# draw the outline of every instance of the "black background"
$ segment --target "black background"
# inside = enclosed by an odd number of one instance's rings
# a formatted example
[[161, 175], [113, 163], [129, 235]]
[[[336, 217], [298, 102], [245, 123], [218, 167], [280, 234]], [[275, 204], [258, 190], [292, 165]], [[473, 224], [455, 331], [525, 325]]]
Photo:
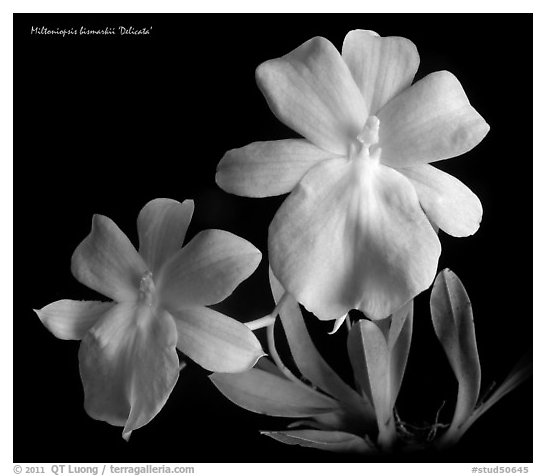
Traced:
[[[255, 83], [254, 70], [261, 62], [284, 54], [315, 35], [325, 36], [340, 49], [346, 32], [355, 28], [373, 29], [383, 36], [406, 36], [416, 44], [422, 60], [416, 80], [431, 72], [448, 68], [459, 78], [472, 104], [492, 127], [482, 144], [466, 155], [436, 165], [465, 182], [482, 200], [484, 216], [481, 228], [473, 238], [457, 239], [441, 233], [443, 251], [439, 267], [451, 267], [464, 282], [473, 304], [484, 386], [500, 381], [531, 343], [532, 321], [532, 15], [331, 15], [16, 15], [14, 20], [15, 313], [14, 318], [14, 459], [18, 462], [223, 462], [356, 461], [354, 457], [283, 445], [258, 434], [259, 429], [283, 429], [287, 421], [252, 414], [228, 402], [209, 382], [204, 371], [193, 365], [185, 370], [165, 407], [151, 423], [134, 433], [128, 444], [121, 437], [121, 429], [91, 419], [85, 414], [77, 358], [78, 342], [57, 340], [42, 325], [32, 311], [60, 298], [95, 299], [99, 297], [79, 283], [70, 274], [70, 257], [75, 247], [89, 233], [92, 213], [108, 215], [136, 243], [136, 217], [141, 207], [152, 198], [195, 199], [196, 211], [187, 237], [207, 228], [226, 229], [249, 240], [265, 254], [258, 271], [219, 307], [222, 311], [244, 322], [271, 312], [273, 304], [268, 288], [266, 242], [268, 224], [284, 198], [250, 199], [228, 195], [214, 184], [215, 167], [225, 151], [254, 141], [294, 137], [294, 133], [274, 119]], [[447, 454], [420, 454], [397, 459], [401, 461], [524, 462], [532, 461], [532, 384], [528, 382], [498, 404], [472, 427], [457, 449]], [[427, 291], [416, 300], [414, 340], [398, 406], [402, 418], [418, 426], [432, 421], [443, 400], [449, 400], [439, 420], [447, 421], [457, 386], [431, 327]], [[47, 36], [30, 34], [31, 27], [91, 29], [121, 26], [152, 28], [149, 36]], [[345, 330], [325, 338], [327, 328], [314, 320], [309, 322], [322, 352], [350, 380], [344, 348]]]

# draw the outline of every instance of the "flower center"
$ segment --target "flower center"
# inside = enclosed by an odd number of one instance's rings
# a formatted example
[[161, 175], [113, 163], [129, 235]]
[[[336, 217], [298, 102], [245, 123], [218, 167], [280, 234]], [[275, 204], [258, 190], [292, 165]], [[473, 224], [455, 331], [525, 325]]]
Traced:
[[144, 274], [140, 281], [139, 290], [139, 302], [145, 305], [150, 307], [154, 304], [155, 292], [155, 286], [152, 277], [152, 273], [148, 271], [146, 274]]
[[[379, 147], [375, 147], [379, 140], [379, 132], [380, 120], [375, 116], [370, 116], [367, 121], [363, 129], [357, 137], [355, 141], [351, 144], [349, 158], [365, 162], [371, 164], [378, 164], [380, 158], [381, 150]], [[373, 150], [370, 152], [371, 147]]]

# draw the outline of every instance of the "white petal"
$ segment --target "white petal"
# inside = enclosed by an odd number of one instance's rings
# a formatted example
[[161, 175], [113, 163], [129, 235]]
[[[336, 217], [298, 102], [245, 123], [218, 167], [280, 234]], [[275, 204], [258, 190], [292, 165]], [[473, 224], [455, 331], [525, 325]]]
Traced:
[[173, 318], [164, 312], [154, 313], [151, 307], [125, 303], [115, 306], [88, 332], [82, 341], [79, 352], [80, 370], [85, 392], [85, 409], [91, 417], [119, 426], [124, 426], [123, 436], [127, 439], [132, 431], [145, 425], [161, 410], [176, 383], [179, 372], [179, 364], [176, 351], [177, 333]]
[[368, 115], [364, 101], [347, 67], [336, 48], [326, 38], [316, 37], [306, 42], [285, 56], [265, 62], [257, 68], [256, 75], [258, 84], [264, 94], [273, 113], [285, 124], [321, 148], [339, 154], [346, 154], [349, 143], [354, 140], [363, 128]]
[[35, 311], [45, 327], [57, 337], [61, 339], [72, 340], [79, 340], [83, 338], [86, 333], [115, 303], [108, 302], [88, 301], [60, 300], [48, 305], [39, 310]]
[[483, 210], [479, 198], [465, 185], [454, 177], [428, 164], [425, 164], [398, 170], [410, 179], [416, 190], [421, 204], [430, 220], [447, 233], [456, 237], [464, 237], [474, 234], [480, 226]]
[[330, 158], [335, 155], [315, 146], [306, 140], [295, 139], [252, 143], [244, 147], [228, 151], [218, 165], [216, 176], [216, 182], [224, 190], [237, 195], [251, 197], [264, 197], [278, 195], [290, 192], [309, 169], [320, 161]]
[[429, 286], [433, 281], [440, 252], [440, 243], [419, 204], [414, 188], [405, 177], [394, 170], [379, 164], [366, 165], [366, 161], [356, 160], [330, 159], [310, 170], [279, 209], [270, 227], [269, 248], [272, 269], [286, 290], [320, 319], [335, 319], [352, 309], [360, 309], [372, 318], [378, 319], [386, 317]]
[[399, 37], [387, 37], [383, 38], [372, 32], [364, 30], [352, 30], [346, 36], [343, 44], [342, 55], [349, 68], [356, 83], [359, 87], [369, 111], [370, 115], [374, 115], [380, 109], [391, 99], [403, 90], [410, 86], [419, 65], [419, 57], [416, 46], [409, 40]]
[[159, 198], [151, 201], [144, 206], [139, 215], [137, 221], [139, 240], [139, 252], [154, 275], [166, 260], [173, 256], [182, 246], [194, 209], [194, 204], [192, 200], [186, 200], [182, 203], [171, 199]]
[[211, 371], [228, 373], [245, 371], [252, 367], [260, 357], [265, 355], [259, 342], [253, 332], [243, 324], [225, 315], [211, 309], [203, 307], [194, 307], [172, 312], [178, 332], [178, 348], [196, 362], [204, 368]]
[[135, 301], [138, 297], [139, 284], [142, 277], [147, 271], [146, 265], [127, 237], [110, 218], [100, 215], [94, 215], [91, 232], [76, 249], [72, 257], [72, 274], [83, 284], [118, 302]]
[[161, 274], [157, 285], [160, 290], [163, 301], [172, 309], [189, 307], [193, 305], [209, 305], [218, 303], [230, 295], [239, 284], [253, 273], [261, 259], [261, 252], [249, 242], [229, 232], [218, 230], [205, 230], [196, 235], [167, 265]]
[[336, 333], [343, 324], [347, 318], [348, 316], [348, 314], [346, 314], [341, 317], [336, 319], [335, 320], [334, 326], [332, 330], [333, 331], [328, 332], [329, 335], [332, 335]]
[[382, 150], [381, 161], [393, 167], [404, 167], [446, 159], [463, 154], [476, 146], [485, 136], [489, 130], [489, 126], [475, 109], [471, 106], [461, 85], [454, 75], [445, 70], [428, 75], [394, 98], [377, 114], [381, 124], [379, 131], [379, 146]]

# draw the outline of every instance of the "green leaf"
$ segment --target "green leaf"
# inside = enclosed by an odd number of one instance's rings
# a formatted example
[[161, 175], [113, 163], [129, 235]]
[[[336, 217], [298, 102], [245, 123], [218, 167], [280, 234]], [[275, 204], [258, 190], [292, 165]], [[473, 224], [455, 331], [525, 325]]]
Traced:
[[530, 377], [532, 373], [531, 353], [527, 352], [518, 362], [511, 371], [503, 382], [494, 392], [484, 404], [483, 407], [488, 407], [483, 410], [484, 411], [496, 403], [502, 398], [520, 385]]
[[369, 443], [361, 437], [349, 433], [337, 431], [326, 431], [310, 429], [304, 430], [295, 430], [272, 432], [260, 432], [263, 434], [285, 444], [314, 448], [333, 452], [352, 453], [371, 453], [375, 452], [375, 448]]
[[460, 436], [482, 415], [501, 399], [528, 379], [532, 373], [531, 353], [527, 352], [514, 367], [503, 382], [496, 389], [486, 401], [477, 408], [461, 429]]
[[456, 408], [451, 425], [446, 434], [446, 439], [457, 432], [460, 426], [470, 417], [477, 403], [480, 389], [481, 371], [476, 342], [471, 304], [465, 289], [458, 277], [448, 268], [438, 274], [432, 290], [430, 302], [432, 320], [435, 332], [442, 345], [459, 384]]
[[340, 410], [337, 402], [327, 396], [320, 394], [302, 383], [301, 386], [285, 378], [258, 368], [254, 368], [247, 371], [233, 374], [221, 373], [210, 374], [209, 378], [222, 394], [235, 404], [247, 410], [272, 416], [295, 417], [305, 417]]
[[367, 371], [366, 359], [363, 346], [363, 341], [361, 329], [359, 322], [354, 323], [349, 332], [347, 342], [347, 349], [353, 371], [355, 382], [359, 390], [369, 401], [373, 400], [369, 382], [368, 369]]
[[392, 405], [390, 375], [390, 359], [388, 346], [383, 334], [379, 327], [371, 321], [365, 320], [361, 320], [355, 326], [359, 328], [363, 344], [370, 387], [379, 427], [386, 426], [392, 417]]
[[[332, 396], [348, 404], [362, 414], [369, 425], [373, 425], [375, 420], [373, 409], [367, 397], [360, 397], [357, 392], [341, 379], [322, 357], [316, 348], [307, 330], [299, 305], [294, 298], [289, 297], [285, 302], [280, 311], [280, 316], [292, 355], [296, 364], [302, 375], [315, 385]], [[281, 285], [272, 272], [271, 267], [269, 272], [271, 288], [275, 301], [279, 301], [285, 292]]]
[[349, 351], [355, 375], [359, 380], [361, 387], [370, 394], [374, 405], [377, 423], [379, 430], [378, 443], [385, 448], [390, 446], [396, 436], [393, 412], [393, 406], [391, 372], [391, 363], [389, 347], [383, 331], [374, 321], [360, 320], [352, 326], [349, 337]]
[[413, 315], [413, 300], [412, 300], [391, 316], [391, 323], [387, 340], [390, 356], [391, 394], [391, 405], [394, 406], [402, 381], [405, 370], [411, 342], [412, 335]]
[[[399, 391], [405, 368], [411, 342], [413, 315], [413, 301], [410, 301], [388, 318], [373, 322], [380, 330], [386, 341], [389, 355], [390, 386], [391, 401], [389, 405], [393, 406]], [[356, 381], [360, 389], [369, 399], [373, 400], [371, 392], [361, 329], [358, 325], [353, 325], [348, 337], [348, 351]]]

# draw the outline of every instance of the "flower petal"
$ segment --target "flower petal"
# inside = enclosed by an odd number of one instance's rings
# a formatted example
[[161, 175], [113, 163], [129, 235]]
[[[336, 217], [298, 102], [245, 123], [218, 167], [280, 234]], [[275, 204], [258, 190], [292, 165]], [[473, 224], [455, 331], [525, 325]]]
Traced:
[[203, 307], [193, 307], [172, 312], [178, 332], [178, 348], [201, 366], [208, 370], [218, 372], [239, 372], [250, 369], [261, 356], [266, 355], [253, 332], [243, 324], [225, 315], [211, 309]]
[[446, 159], [463, 154], [476, 146], [485, 136], [489, 130], [489, 126], [476, 110], [471, 106], [461, 84], [454, 75], [446, 71], [440, 71], [428, 75], [390, 101], [377, 115], [380, 121], [378, 146], [382, 149], [381, 162], [394, 167], [404, 167]]
[[331, 412], [339, 409], [338, 405], [334, 400], [303, 385], [299, 385], [285, 378], [257, 368], [253, 368], [245, 372], [231, 374], [215, 373], [209, 376], [212, 382], [224, 396], [237, 405], [250, 411], [271, 416], [298, 417], [313, 416], [318, 414]]
[[291, 445], [296, 445], [335, 452], [352, 453], [374, 453], [377, 451], [370, 444], [360, 437], [353, 434], [339, 431], [327, 431], [312, 429], [306, 429], [304, 430], [272, 431], [273, 432], [262, 431], [261, 434], [272, 438], [280, 442]]
[[410, 179], [416, 190], [421, 204], [429, 219], [450, 235], [457, 237], [462, 237], [474, 234], [480, 226], [483, 210], [479, 198], [465, 185], [454, 177], [428, 164], [424, 164], [397, 170]]
[[257, 267], [261, 259], [261, 252], [249, 242], [229, 232], [218, 230], [205, 230], [196, 235], [166, 266], [162, 272], [157, 285], [160, 289], [162, 297], [170, 309], [185, 308], [195, 305], [200, 306], [215, 304], [229, 296], [240, 283], [251, 275]]
[[100, 215], [94, 215], [90, 234], [83, 240], [73, 253], [71, 266], [73, 275], [83, 284], [118, 302], [135, 301], [138, 297], [138, 291], [141, 278], [147, 271], [146, 265], [127, 237], [110, 218]]
[[440, 252], [440, 243], [419, 204], [414, 188], [405, 177], [391, 168], [361, 160], [330, 159], [312, 168], [281, 206], [270, 226], [269, 244], [271, 267], [284, 288], [309, 310], [322, 320], [335, 319], [352, 309], [359, 309], [372, 318], [379, 319], [386, 317], [429, 286], [433, 281]]
[[115, 306], [88, 332], [82, 341], [79, 352], [80, 370], [85, 392], [85, 409], [92, 418], [105, 421], [113, 425], [124, 426], [123, 435], [127, 440], [132, 431], [145, 425], [161, 410], [177, 381], [179, 365], [176, 349], [177, 334], [173, 318], [164, 312], [154, 312], [150, 306], [140, 306], [130, 303], [123, 303]]
[[349, 314], [345, 314], [345, 315], [339, 318], [335, 319], [334, 325], [332, 331], [328, 332], [329, 335], [332, 335], [336, 333], [343, 324], [347, 318]]
[[306, 140], [293, 139], [275, 141], [255, 142], [241, 148], [231, 150], [226, 153], [218, 165], [216, 176], [216, 182], [223, 190], [237, 195], [251, 197], [262, 197], [278, 195], [290, 192], [308, 170], [313, 166], [324, 159], [330, 158], [334, 155], [315, 146]]
[[363, 128], [368, 115], [365, 103], [347, 67], [336, 48], [325, 38], [315, 37], [281, 58], [274, 59], [261, 64], [256, 71], [257, 82], [274, 114], [285, 124], [321, 148], [339, 154], [345, 154], [350, 142], [354, 141]]
[[159, 198], [151, 201], [144, 206], [139, 215], [137, 221], [139, 240], [139, 252], [154, 275], [166, 260], [173, 256], [182, 246], [194, 209], [194, 200], [186, 200], [182, 203], [171, 199]]
[[34, 310], [46, 328], [58, 338], [69, 340], [81, 340], [87, 332], [115, 303], [109, 302], [87, 301], [63, 300], [59, 300], [48, 305], [39, 310]]
[[380, 37], [375, 33], [364, 30], [353, 30], [346, 35], [342, 50], [342, 55], [349, 68], [356, 83], [359, 87], [370, 114], [373, 115], [391, 99], [403, 90], [410, 86], [419, 65], [419, 57], [416, 46], [408, 39], [399, 37]]

